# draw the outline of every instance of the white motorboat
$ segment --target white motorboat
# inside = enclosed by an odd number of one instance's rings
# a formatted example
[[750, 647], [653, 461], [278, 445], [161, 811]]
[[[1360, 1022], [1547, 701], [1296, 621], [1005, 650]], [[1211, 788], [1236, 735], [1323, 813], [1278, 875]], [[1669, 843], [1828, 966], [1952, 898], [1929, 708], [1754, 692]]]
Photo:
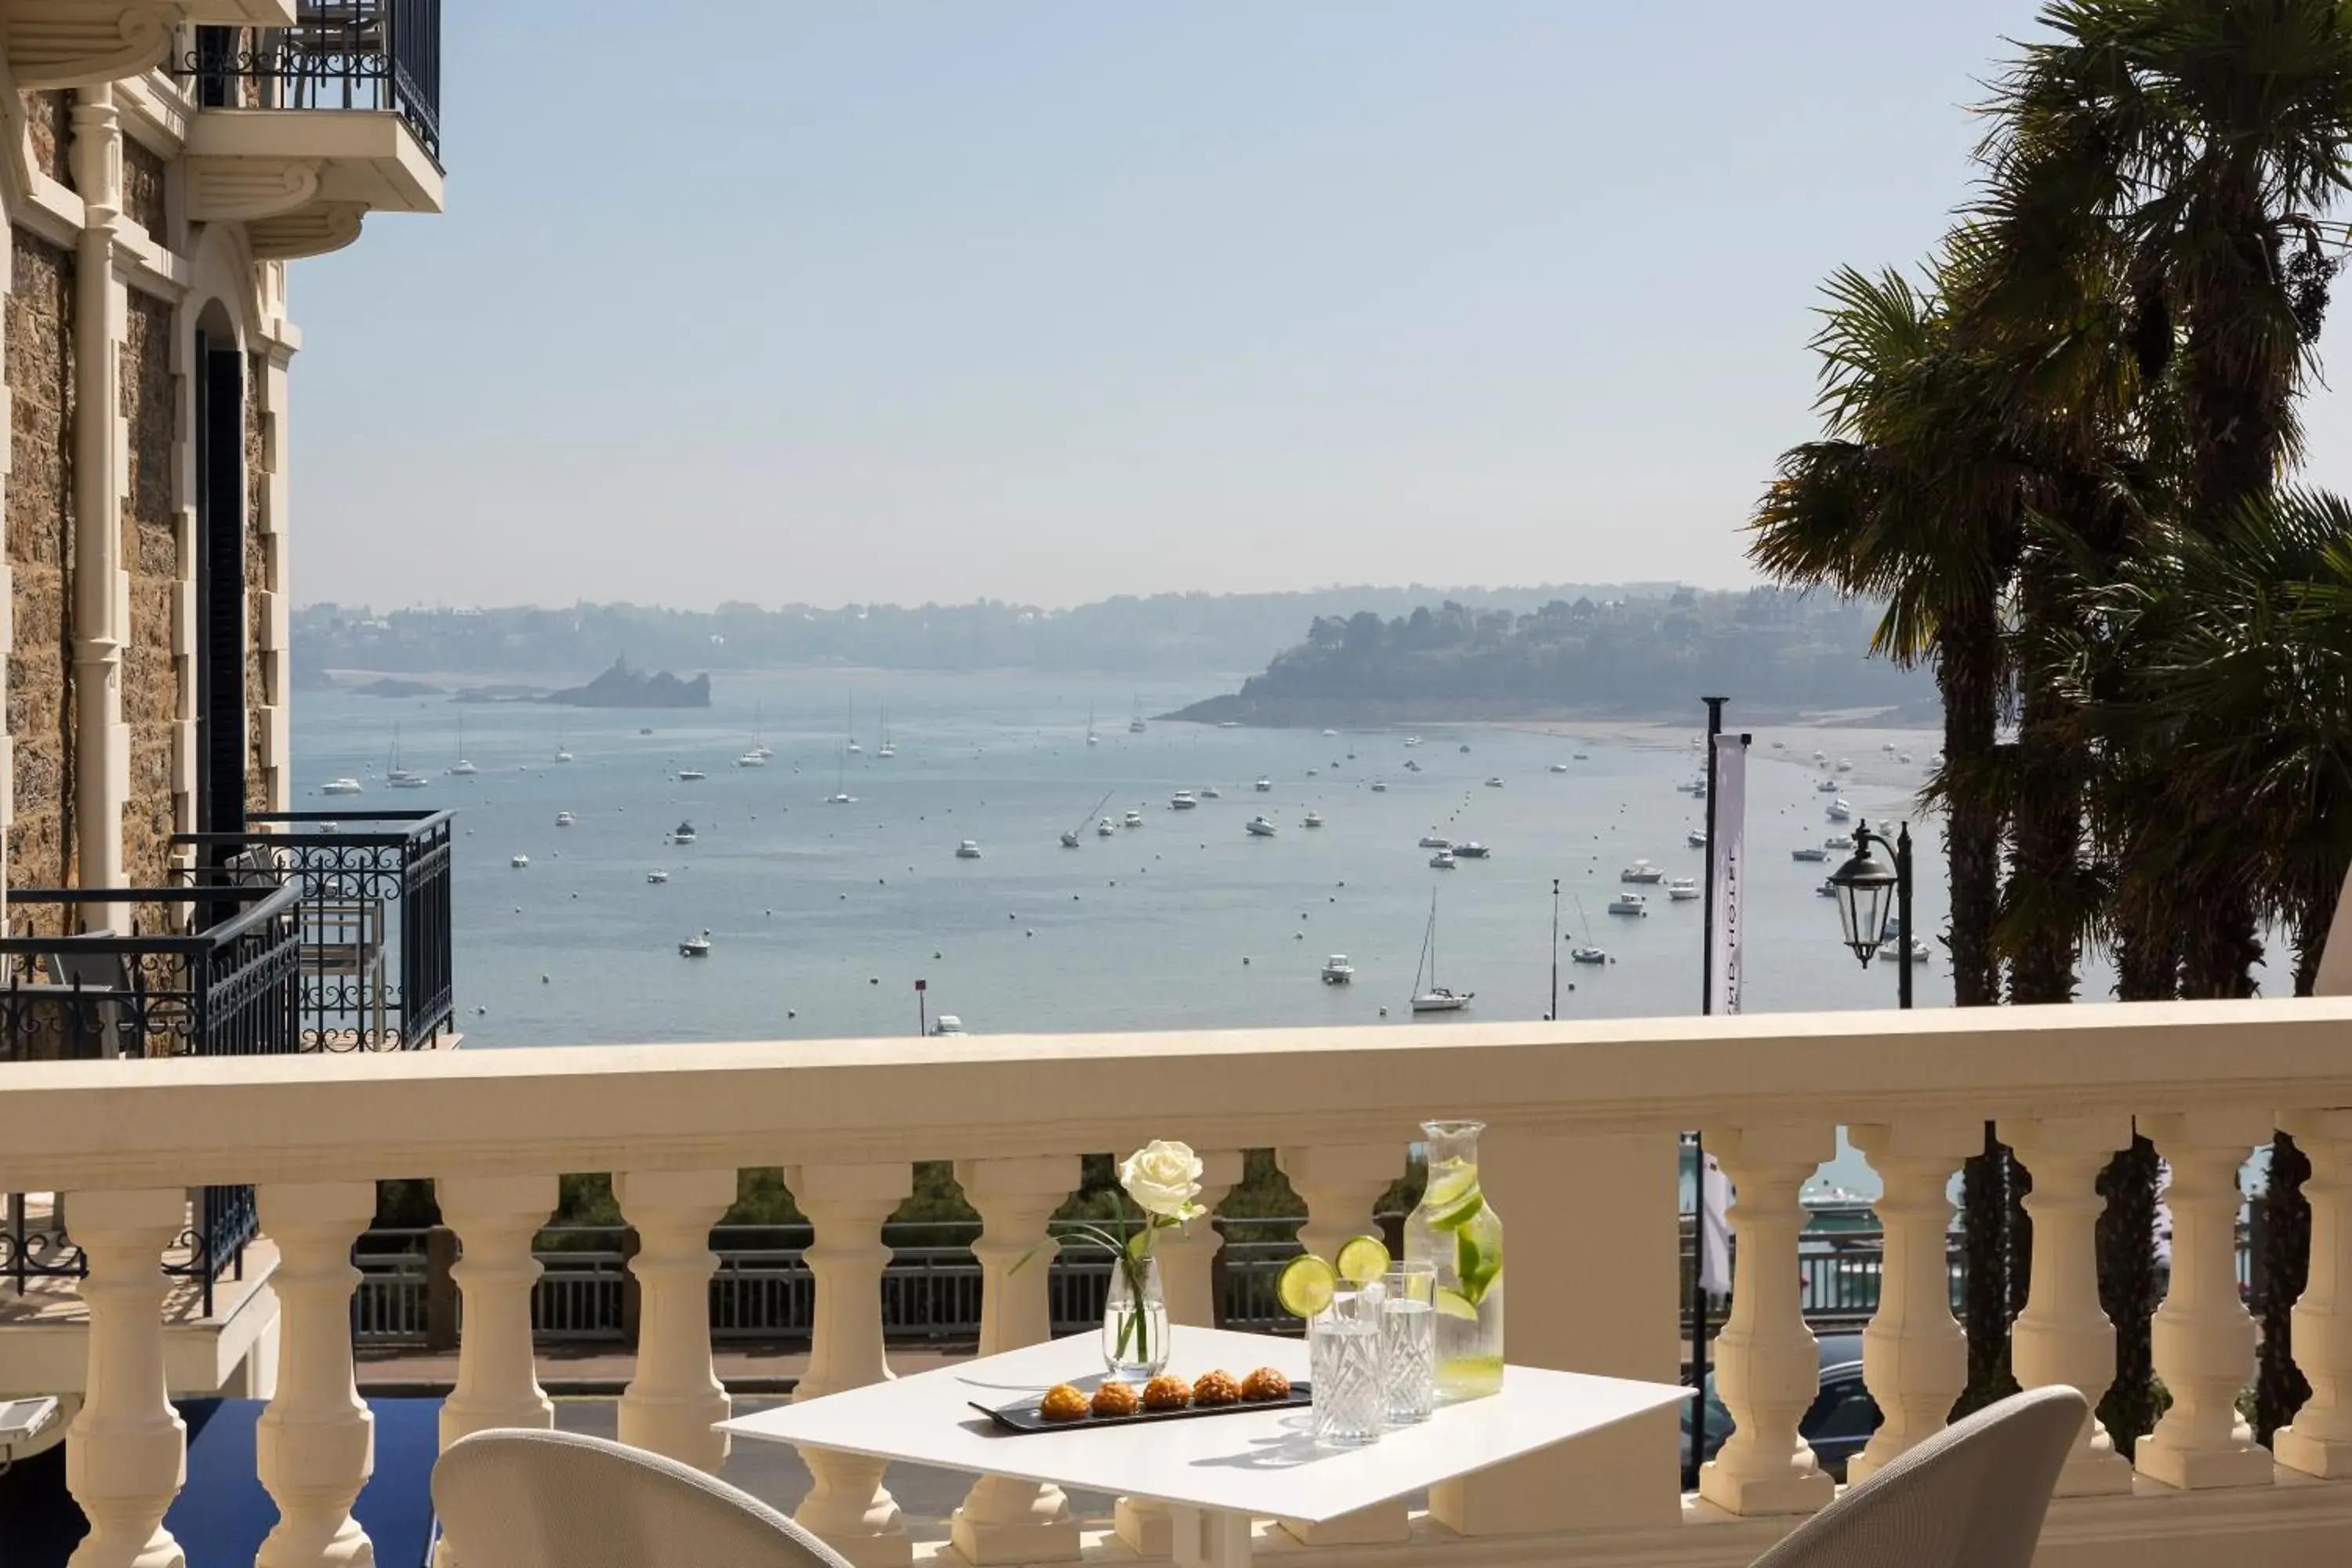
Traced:
[[1833, 800], [1825, 809], [1825, 814], [1828, 820], [1840, 822], [1852, 820], [1853, 814], [1850, 803], [1842, 797]]
[[1855, 847], [1855, 841], [1851, 835], [1843, 834], [1830, 835], [1824, 841], [1825, 850], [1837, 851], [1850, 851]]
[[1269, 793], [1273, 787], [1270, 777], [1261, 776], [1254, 784], [1254, 790], [1258, 793]]
[[1141, 811], [1130, 809], [1124, 814], [1121, 824], [1127, 828], [1139, 828], [1145, 825]]
[[1850, 760], [1841, 758], [1836, 763], [1834, 771], [1838, 773], [1849, 773], [1853, 771], [1853, 765]]
[[527, 854], [516, 854], [510, 858], [509, 866], [514, 868], [526, 868], [530, 864], [530, 858]]
[[1882, 742], [1882, 751], [1888, 754], [1894, 754], [1899, 750], [1894, 742]]
[[947, 1037], [961, 1037], [967, 1033], [960, 1016], [942, 1013], [935, 1022], [932, 1032], [935, 1036]]
[[1338, 735], [1338, 731], [1334, 729], [1327, 728], [1321, 731], [1322, 736], [1326, 738], [1334, 738]]
[[1310, 808], [1304, 816], [1302, 826], [1307, 828], [1318, 828], [1323, 826], [1325, 820], [1317, 810]]
[[707, 957], [711, 950], [711, 932], [706, 928], [699, 935], [687, 939], [679, 943], [679, 952], [682, 956], [692, 958]]
[[357, 795], [363, 793], [363, 785], [355, 778], [345, 776], [329, 780], [319, 788], [320, 795], [337, 796]]
[[1351, 983], [1355, 973], [1353, 965], [1345, 954], [1334, 954], [1328, 957], [1320, 972], [1322, 982], [1328, 985], [1346, 984]]
[[1417, 735], [1407, 735], [1402, 743], [1407, 747], [1416, 747], [1422, 744], [1422, 738]]
[[1428, 863], [1432, 868], [1450, 870], [1457, 868], [1458, 862], [1454, 854], [1449, 849], [1440, 849], [1433, 856]]
[[761, 768], [766, 766], [767, 759], [754, 752], [748, 752], [736, 759], [734, 764], [737, 768]]
[[833, 805], [847, 805], [856, 803], [856, 798], [844, 791], [839, 791], [825, 798], [824, 804]]
[[1485, 787], [1498, 789], [1504, 787], [1504, 780], [1499, 776], [1490, 776], [1484, 781]]
[[1835, 794], [1840, 786], [1834, 779], [1825, 778], [1817, 782], [1815, 788], [1817, 793]]
[[560, 744], [553, 755], [553, 761], [558, 763], [569, 763], [574, 761], [572, 753]]
[[1370, 793], [1386, 793], [1388, 788], [1384, 782], [1375, 780], [1370, 784]]
[[1605, 949], [1595, 946], [1580, 946], [1571, 949], [1570, 955], [1571, 962], [1585, 964], [1606, 964], [1610, 960]]
[[1276, 825], [1261, 814], [1253, 817], [1245, 826], [1246, 832], [1251, 836], [1271, 837], [1276, 835], [1277, 829]]
[[1811, 754], [1811, 759], [1816, 765], [1826, 765], [1828, 761], [1826, 753], [1819, 750], [1814, 750]]
[[1793, 860], [1802, 862], [1825, 862], [1829, 858], [1829, 851], [1824, 847], [1809, 846], [1797, 847], [1791, 851]]
[[1647, 914], [1646, 898], [1643, 895], [1631, 893], [1622, 893], [1612, 898], [1607, 906], [1607, 913], [1617, 916], [1642, 917]]
[[561, 827], [569, 827], [575, 824], [576, 818], [573, 813], [568, 810], [559, 810], [554, 816], [554, 826]]
[[697, 841], [698, 833], [691, 822], [682, 820], [672, 831], [669, 836], [669, 841], [676, 845], [691, 845]]
[[1452, 845], [1452, 852], [1459, 858], [1485, 860], [1490, 858], [1490, 849], [1480, 841], [1471, 840]]
[[976, 859], [982, 858], [982, 850], [977, 841], [970, 839], [961, 840], [954, 853], [956, 858], [965, 859]]
[[[1935, 956], [1933, 947], [1923, 939], [1914, 939], [1909, 945], [1909, 956], [1914, 964], [1931, 963]], [[1878, 951], [1880, 956], [1885, 958], [1896, 958], [1902, 953], [1904, 943], [1898, 939], [1890, 939], [1880, 944]]]
[[679, 782], [698, 782], [706, 779], [708, 775], [704, 771], [688, 768], [678, 770], [677, 777]]
[[1653, 884], [1663, 881], [1664, 872], [1646, 859], [1637, 859], [1621, 871], [1621, 882], [1635, 884]]
[[1171, 808], [1179, 811], [1195, 809], [1200, 802], [1193, 793], [1188, 790], [1178, 790], [1172, 795], [1171, 801]]
[[1556, 774], [1563, 774], [1569, 772], [1568, 765], [1564, 763], [1555, 763], [1549, 765], [1549, 772]]
[[1198, 792], [1198, 798], [1202, 800], [1211, 800], [1222, 798], [1221, 793], [1215, 786], [1203, 786]]
[[651, 885], [663, 885], [669, 881], [669, 873], [665, 869], [657, 868], [647, 871], [646, 881]]
[[1470, 992], [1457, 992], [1438, 983], [1436, 934], [1437, 920], [1436, 892], [1433, 888], [1430, 914], [1420, 961], [1417, 966], [1414, 989], [1410, 1001], [1411, 1011], [1416, 1014], [1460, 1011], [1467, 1006], [1475, 994]]
[[1706, 848], [1708, 844], [1708, 837], [1704, 829], [1691, 829], [1686, 834], [1686, 846], [1693, 847]]
[[1433, 833], [1423, 837], [1418, 842], [1418, 847], [1438, 849], [1449, 849], [1453, 847], [1451, 839]]
[[863, 755], [863, 746], [854, 739], [846, 741], [844, 749], [847, 754]]
[[1942, 752], [1938, 751], [1930, 754], [1928, 761], [1928, 765], [1934, 767], [1942, 767], [1945, 763], [1945, 755]]
[[1099, 819], [1096, 830], [1097, 837], [1113, 837], [1118, 830], [1116, 825], [1111, 818], [1105, 816]]
[[1702, 890], [1696, 879], [1687, 877], [1669, 878], [1664, 885], [1671, 901], [1687, 901], [1698, 900], [1702, 895]]

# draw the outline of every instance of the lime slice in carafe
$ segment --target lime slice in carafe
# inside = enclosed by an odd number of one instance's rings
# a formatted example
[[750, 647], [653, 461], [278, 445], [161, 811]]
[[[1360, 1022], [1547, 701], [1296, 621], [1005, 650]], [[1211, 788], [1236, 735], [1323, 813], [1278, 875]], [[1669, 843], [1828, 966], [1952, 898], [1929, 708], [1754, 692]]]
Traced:
[[1483, 1211], [1485, 1206], [1476, 1164], [1454, 1158], [1431, 1165], [1423, 1199], [1427, 1222], [1434, 1230], [1454, 1230]]

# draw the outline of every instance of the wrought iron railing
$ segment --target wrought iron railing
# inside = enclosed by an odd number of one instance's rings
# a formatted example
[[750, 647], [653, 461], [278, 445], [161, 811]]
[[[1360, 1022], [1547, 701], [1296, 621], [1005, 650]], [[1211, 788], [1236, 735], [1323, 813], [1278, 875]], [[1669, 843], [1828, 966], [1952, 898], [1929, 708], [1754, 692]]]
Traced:
[[296, 26], [287, 28], [196, 27], [194, 46], [178, 58], [174, 73], [190, 79], [200, 107], [355, 110], [396, 112], [408, 123], [427, 153], [438, 162], [441, 42], [441, 0], [299, 0]]
[[195, 848], [198, 879], [234, 878], [283, 883], [299, 890], [301, 939], [301, 1048], [335, 1051], [413, 1049], [432, 1045], [454, 1025], [451, 878], [452, 816], [446, 811], [340, 813], [255, 813], [253, 823], [283, 830], [179, 835], [172, 842]]

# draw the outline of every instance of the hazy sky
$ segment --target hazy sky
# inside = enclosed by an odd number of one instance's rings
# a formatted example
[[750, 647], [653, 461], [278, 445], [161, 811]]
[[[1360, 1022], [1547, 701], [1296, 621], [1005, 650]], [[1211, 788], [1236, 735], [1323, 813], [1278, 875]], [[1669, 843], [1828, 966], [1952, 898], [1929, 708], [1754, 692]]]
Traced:
[[[1335, 582], [1747, 581], [1738, 529], [1780, 448], [1812, 433], [1810, 312], [1832, 268], [1916, 261], [1964, 196], [1979, 78], [2035, 10], [2027, 0], [1780, 0], [1604, 5], [1585, 1], [893, 4], [764, 0], [665, 7], [572, 0], [447, 7], [443, 117], [448, 211], [439, 217], [373, 216], [355, 247], [293, 267], [295, 581], [299, 598], [412, 604], [1024, 599], [1059, 605], [1122, 591], [1291, 588]], [[2352, 468], [2341, 403], [2322, 393], [2309, 412], [2316, 479]]]

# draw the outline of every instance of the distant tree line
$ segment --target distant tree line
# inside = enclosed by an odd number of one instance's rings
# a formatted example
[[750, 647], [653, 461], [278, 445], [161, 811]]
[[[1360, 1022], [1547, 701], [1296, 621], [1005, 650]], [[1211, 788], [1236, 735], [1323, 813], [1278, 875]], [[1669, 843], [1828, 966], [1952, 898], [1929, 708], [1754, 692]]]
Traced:
[[1448, 600], [1385, 619], [1370, 610], [1314, 617], [1302, 642], [1280, 654], [1237, 693], [1187, 709], [1184, 717], [1277, 723], [1402, 717], [1498, 717], [1559, 711], [1639, 716], [1687, 711], [1702, 691], [1732, 695], [1746, 713], [1865, 708], [1934, 712], [1934, 687], [1925, 676], [1865, 658], [1877, 614], [1872, 605], [1766, 587], [1727, 593], [1684, 589], [1617, 598], [1557, 597], [1523, 612]]

